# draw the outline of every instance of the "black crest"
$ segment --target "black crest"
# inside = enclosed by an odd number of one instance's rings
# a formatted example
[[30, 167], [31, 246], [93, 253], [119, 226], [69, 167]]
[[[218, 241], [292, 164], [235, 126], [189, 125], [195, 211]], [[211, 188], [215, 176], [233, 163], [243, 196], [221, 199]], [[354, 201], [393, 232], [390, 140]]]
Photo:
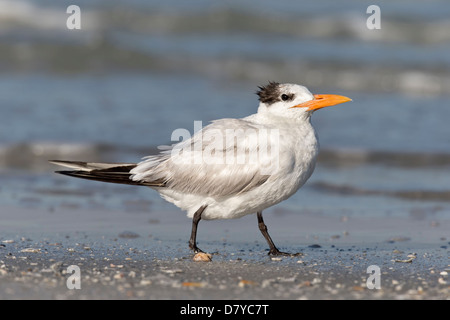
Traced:
[[278, 101], [280, 101], [280, 83], [276, 82], [269, 82], [269, 84], [265, 86], [259, 86], [259, 92], [258, 90], [256, 94], [259, 96], [259, 101], [265, 103], [269, 105], [274, 103]]

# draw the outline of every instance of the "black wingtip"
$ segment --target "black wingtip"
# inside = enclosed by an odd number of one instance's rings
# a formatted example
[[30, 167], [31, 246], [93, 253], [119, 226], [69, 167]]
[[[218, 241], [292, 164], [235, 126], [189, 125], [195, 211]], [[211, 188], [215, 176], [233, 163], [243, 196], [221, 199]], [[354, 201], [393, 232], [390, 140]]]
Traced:
[[86, 176], [86, 172], [80, 171], [55, 171], [55, 173], [67, 176], [73, 177], [86, 179], [95, 180], [94, 178], [87, 175]]
[[131, 174], [127, 171], [121, 171], [122, 168], [118, 167], [119, 171], [113, 172], [112, 173], [110, 169], [100, 170], [85, 171], [81, 170], [65, 171], [54, 171], [56, 173], [72, 177], [80, 178], [90, 180], [112, 183], [142, 186], [157, 187], [164, 187], [166, 186], [165, 182], [161, 180], [149, 181], [134, 181], [130, 179]]
[[74, 172], [77, 172], [75, 171], [55, 171], [55, 173], [61, 174], [63, 175], [74, 176]]

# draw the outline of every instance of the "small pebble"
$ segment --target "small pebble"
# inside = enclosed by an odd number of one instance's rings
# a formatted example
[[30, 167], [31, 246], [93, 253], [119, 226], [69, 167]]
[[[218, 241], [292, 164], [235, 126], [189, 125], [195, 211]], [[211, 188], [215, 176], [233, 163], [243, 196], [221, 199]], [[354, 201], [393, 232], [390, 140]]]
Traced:
[[125, 231], [123, 232], [118, 235], [120, 237], [118, 238], [132, 239], [140, 237], [140, 235], [134, 232], [130, 231]]
[[280, 257], [271, 257], [271, 260], [274, 261], [282, 261], [282, 258]]
[[117, 280], [124, 278], [124, 274], [122, 273], [117, 273], [112, 277]]
[[212, 258], [211, 254], [200, 252], [196, 254], [195, 254], [193, 258], [193, 261], [200, 262], [209, 262], [213, 259]]
[[40, 249], [30, 248], [26, 248], [24, 249], [23, 249], [19, 252], [24, 253], [40, 253]]
[[244, 287], [253, 286], [257, 284], [256, 282], [249, 280], [240, 280], [238, 284], [238, 286], [242, 288]]
[[182, 286], [187, 287], [203, 287], [207, 284], [203, 282], [184, 282], [183, 281]]
[[143, 279], [140, 281], [140, 285], [144, 286], [151, 285], [152, 283], [152, 281], [148, 279]]
[[396, 237], [392, 237], [386, 241], [390, 243], [397, 242], [401, 242], [410, 241], [411, 239], [411, 238], [403, 236], [400, 236]]
[[160, 271], [168, 274], [183, 273], [183, 270], [179, 269], [164, 269], [166, 270], [162, 270]]

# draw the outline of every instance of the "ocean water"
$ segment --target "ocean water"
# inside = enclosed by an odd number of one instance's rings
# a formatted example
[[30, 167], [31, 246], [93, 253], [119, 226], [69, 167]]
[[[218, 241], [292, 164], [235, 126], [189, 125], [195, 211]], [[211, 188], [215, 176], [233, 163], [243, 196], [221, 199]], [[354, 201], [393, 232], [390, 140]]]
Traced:
[[270, 81], [293, 82], [305, 85], [314, 93], [336, 93], [351, 97], [353, 102], [315, 112], [312, 120], [319, 134], [322, 152], [316, 171], [305, 187], [295, 196], [269, 211], [308, 212], [332, 216], [365, 215], [384, 216], [397, 215], [421, 219], [447, 219], [450, 215], [450, 17], [450, 5], [445, 1], [377, 1], [381, 11], [381, 30], [369, 30], [366, 25], [368, 1], [349, 0], [336, 2], [328, 0], [315, 2], [271, 1], [177, 1], [76, 1], [81, 10], [81, 30], [68, 30], [66, 9], [72, 1], [0, 0], [0, 205], [5, 206], [45, 207], [52, 211], [61, 208], [106, 208], [114, 210], [177, 210], [146, 188], [109, 185], [57, 176], [46, 160], [55, 158], [64, 159], [121, 162], [135, 162], [146, 155], [156, 152], [159, 145], [169, 144], [173, 129], [184, 128], [193, 133], [195, 121], [207, 122], [223, 117], [243, 117], [255, 112], [258, 104], [255, 93], [257, 87]]

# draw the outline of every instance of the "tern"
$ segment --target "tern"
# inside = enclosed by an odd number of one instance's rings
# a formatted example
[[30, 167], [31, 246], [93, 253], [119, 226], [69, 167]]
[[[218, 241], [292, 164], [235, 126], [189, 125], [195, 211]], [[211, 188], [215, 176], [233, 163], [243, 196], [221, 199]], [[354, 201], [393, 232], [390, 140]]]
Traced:
[[259, 106], [256, 113], [240, 119], [227, 118], [213, 121], [192, 136], [162, 150], [157, 154], [146, 157], [137, 163], [103, 163], [57, 160], [51, 160], [52, 163], [73, 169], [69, 171], [55, 171], [63, 175], [106, 182], [150, 187], [158, 192], [166, 200], [187, 212], [187, 216], [193, 220], [189, 246], [195, 253], [204, 252], [197, 247], [197, 227], [201, 219], [230, 219], [256, 213], [258, 226], [269, 246], [269, 255], [288, 255], [276, 247], [270, 236], [262, 214], [263, 210], [277, 204], [293, 195], [312, 176], [319, 150], [318, 138], [310, 120], [312, 115], [316, 110], [350, 101], [347, 97], [331, 94], [312, 94], [306, 87], [296, 84], [270, 82], [266, 85], [258, 87]]

